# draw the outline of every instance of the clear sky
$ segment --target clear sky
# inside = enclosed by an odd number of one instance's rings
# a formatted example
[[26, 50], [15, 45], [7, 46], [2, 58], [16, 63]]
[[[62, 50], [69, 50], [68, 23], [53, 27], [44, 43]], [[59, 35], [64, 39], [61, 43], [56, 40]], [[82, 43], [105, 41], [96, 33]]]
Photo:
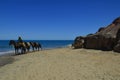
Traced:
[[116, 18], [120, 16], [120, 0], [0, 0], [0, 40], [7, 39], [17, 39], [19, 35], [20, 36], [24, 39], [41, 40], [74, 40], [75, 37], [80, 35], [82, 36], [86, 35], [90, 33], [94, 33], [101, 27], [107, 26], [108, 25]]

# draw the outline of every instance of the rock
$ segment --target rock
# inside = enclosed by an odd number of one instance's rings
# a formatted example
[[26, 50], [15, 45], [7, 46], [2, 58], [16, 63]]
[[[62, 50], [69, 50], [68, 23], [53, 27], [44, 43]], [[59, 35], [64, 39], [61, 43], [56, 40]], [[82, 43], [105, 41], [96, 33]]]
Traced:
[[74, 39], [74, 45], [73, 43], [74, 48], [81, 48], [94, 49], [109, 50], [113, 50], [118, 51], [119, 48], [120, 50], [119, 46], [120, 48], [120, 43], [116, 43], [120, 40], [120, 17], [119, 17], [115, 19], [111, 24], [106, 27], [103, 27], [99, 28], [99, 30], [94, 34], [90, 34], [85, 37], [79, 36], [81, 37], [76, 37], [75, 41]]
[[96, 33], [103, 31], [105, 28], [106, 27], [101, 27], [101, 29], [100, 27]]
[[119, 29], [116, 35], [116, 41], [119, 41], [120, 39], [120, 29]]
[[116, 52], [120, 52], [120, 28], [117, 33], [116, 40], [116, 44], [113, 50]]
[[112, 50], [115, 43], [115, 41], [114, 43], [115, 39], [110, 37], [107, 35], [106, 36], [100, 35], [94, 35], [92, 36], [87, 36], [85, 39], [85, 47], [84, 48], [90, 49], [94, 49], [107, 50]]
[[80, 36], [81, 37], [76, 37], [76, 40], [75, 38], [74, 42], [72, 46], [74, 46], [75, 49], [79, 48], [83, 48], [84, 46], [84, 37]]
[[117, 43], [117, 44], [114, 48], [113, 50], [116, 52], [120, 52], [120, 39]]
[[95, 35], [91, 33], [86, 36], [88, 36]]
[[112, 23], [116, 25], [119, 24], [120, 24], [120, 17], [119, 17], [115, 19]]

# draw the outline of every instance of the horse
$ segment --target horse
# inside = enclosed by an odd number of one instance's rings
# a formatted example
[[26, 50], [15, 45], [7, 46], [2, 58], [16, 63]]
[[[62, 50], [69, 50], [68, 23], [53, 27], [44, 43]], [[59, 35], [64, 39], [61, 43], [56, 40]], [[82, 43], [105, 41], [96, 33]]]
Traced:
[[17, 42], [13, 40], [10, 40], [9, 43], [9, 45], [13, 45], [15, 50], [15, 54], [16, 54], [20, 53], [17, 51], [21, 50], [21, 53], [25, 53], [26, 51], [26, 45], [23, 43]]
[[29, 42], [24, 42], [26, 46], [27, 51], [29, 52], [30, 50], [30, 46], [31, 46]]
[[35, 45], [33, 42], [29, 42], [32, 47], [33, 52], [34, 51]]
[[39, 51], [39, 49], [40, 47], [42, 51], [42, 47], [40, 43], [34, 42], [30, 42], [31, 45], [34, 52], [35, 49]]
[[42, 47], [40, 43], [36, 42], [34, 42], [36, 50], [37, 50], [39, 51], [40, 47], [42, 51]]

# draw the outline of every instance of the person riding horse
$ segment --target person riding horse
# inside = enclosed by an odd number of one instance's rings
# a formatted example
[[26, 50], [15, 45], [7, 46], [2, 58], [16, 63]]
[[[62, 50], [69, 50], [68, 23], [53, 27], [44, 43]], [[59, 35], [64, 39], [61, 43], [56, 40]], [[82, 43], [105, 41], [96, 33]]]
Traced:
[[26, 50], [26, 45], [20, 36], [18, 38], [18, 43], [24, 46], [22, 48], [21, 46], [21, 51], [24, 51], [25, 54]]
[[18, 42], [22, 43], [23, 41], [21, 37], [19, 35], [18, 40]]

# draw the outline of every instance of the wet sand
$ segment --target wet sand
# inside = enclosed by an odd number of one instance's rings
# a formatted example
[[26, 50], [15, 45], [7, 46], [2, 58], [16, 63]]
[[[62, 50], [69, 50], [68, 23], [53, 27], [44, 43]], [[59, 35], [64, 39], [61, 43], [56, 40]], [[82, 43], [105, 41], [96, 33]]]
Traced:
[[0, 59], [0, 67], [4, 66], [4, 65], [13, 63], [15, 60], [12, 56], [1, 56]]
[[[65, 48], [61, 48], [59, 49], [45, 50], [37, 52], [34, 52], [22, 55], [13, 56], [13, 60], [12, 63], [0, 67], [0, 80], [120, 80], [120, 53], [116, 53], [112, 51], [90, 50], [92, 49], [77, 49]], [[0, 60], [4, 61], [4, 59], [0, 59]], [[11, 61], [11, 58], [10, 59]]]

